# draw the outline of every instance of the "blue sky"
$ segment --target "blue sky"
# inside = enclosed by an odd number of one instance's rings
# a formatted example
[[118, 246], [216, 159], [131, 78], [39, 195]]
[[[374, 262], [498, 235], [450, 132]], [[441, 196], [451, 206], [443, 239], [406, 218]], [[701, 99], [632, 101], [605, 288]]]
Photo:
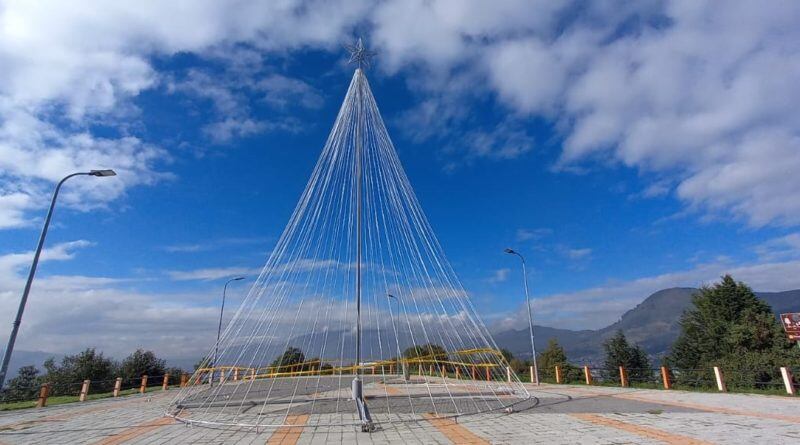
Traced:
[[[582, 2], [499, 2], [489, 11], [468, 2], [385, 2], [375, 5], [359, 2], [282, 7], [245, 3], [233, 9], [220, 2], [165, 5], [150, 3], [39, 8], [8, 1], [0, 9], [0, 66], [9, 67], [0, 77], [0, 258], [0, 326], [9, 326], [54, 183], [75, 169], [116, 168], [118, 178], [75, 178], [68, 183], [56, 213], [18, 347], [62, 353], [93, 345], [118, 355], [142, 345], [172, 356], [190, 355], [207, 347], [223, 277], [256, 274], [285, 226], [325, 141], [353, 72], [341, 45], [360, 33], [379, 54], [367, 76], [410, 180], [453, 265], [487, 323], [497, 329], [520, 326], [523, 300], [519, 263], [501, 251], [512, 246], [527, 256], [538, 324], [567, 328], [604, 327], [656, 289], [673, 286], [699, 286], [729, 271], [761, 291], [799, 288], [800, 214], [800, 133], [794, 106], [800, 98], [793, 85], [800, 71], [796, 5], [777, 2], [766, 8], [744, 1], [724, 12], [702, 2], [647, 2], [586, 7]], [[230, 289], [234, 302], [247, 288], [238, 284]], [[96, 9], [92, 16], [72, 10]], [[47, 37], [33, 31], [52, 28]]]

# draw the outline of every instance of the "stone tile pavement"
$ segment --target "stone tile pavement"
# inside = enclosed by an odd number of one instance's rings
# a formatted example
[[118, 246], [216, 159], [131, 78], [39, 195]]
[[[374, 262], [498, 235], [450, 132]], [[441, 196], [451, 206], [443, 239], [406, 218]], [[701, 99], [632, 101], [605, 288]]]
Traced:
[[162, 415], [174, 392], [161, 392], [36, 409], [0, 413], [0, 445], [23, 444], [218, 444], [315, 444], [338, 443], [379, 444], [449, 444], [454, 443], [521, 444], [543, 443], [552, 444], [665, 444], [743, 444], [800, 444], [800, 398], [737, 394], [701, 393], [569, 385], [544, 385], [529, 388], [537, 399], [537, 405], [529, 410], [508, 414], [477, 415], [455, 421], [447, 419], [433, 419], [385, 426], [372, 433], [362, 433], [351, 427], [315, 427], [250, 431], [236, 431], [184, 425]]

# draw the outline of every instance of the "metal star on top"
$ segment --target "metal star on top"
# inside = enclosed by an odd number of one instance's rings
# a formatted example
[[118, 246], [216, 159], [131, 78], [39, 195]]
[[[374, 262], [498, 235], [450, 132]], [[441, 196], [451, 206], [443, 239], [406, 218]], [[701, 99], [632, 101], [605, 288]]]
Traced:
[[359, 68], [365, 67], [369, 67], [370, 63], [370, 59], [376, 55], [376, 53], [367, 49], [364, 45], [362, 40], [360, 37], [355, 44], [345, 45], [345, 47], [350, 53], [350, 58], [348, 63], [356, 63]]

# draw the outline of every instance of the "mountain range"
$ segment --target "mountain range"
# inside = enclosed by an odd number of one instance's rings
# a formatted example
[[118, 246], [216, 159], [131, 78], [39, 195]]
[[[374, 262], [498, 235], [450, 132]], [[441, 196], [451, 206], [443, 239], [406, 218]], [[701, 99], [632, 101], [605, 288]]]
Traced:
[[[561, 329], [543, 326], [534, 326], [536, 348], [539, 353], [545, 349], [550, 338], [555, 338], [564, 349], [570, 361], [577, 363], [599, 364], [604, 360], [603, 343], [618, 330], [622, 330], [630, 342], [638, 344], [653, 358], [665, 355], [680, 332], [679, 318], [691, 305], [692, 295], [699, 289], [691, 288], [669, 288], [655, 292], [634, 308], [628, 311], [615, 323], [597, 330], [576, 330]], [[507, 349], [519, 358], [530, 358], [530, 343], [528, 329], [499, 331], [493, 335], [498, 346]], [[780, 292], [756, 292], [757, 296], [769, 304], [776, 315], [787, 312], [800, 312], [800, 289]]]

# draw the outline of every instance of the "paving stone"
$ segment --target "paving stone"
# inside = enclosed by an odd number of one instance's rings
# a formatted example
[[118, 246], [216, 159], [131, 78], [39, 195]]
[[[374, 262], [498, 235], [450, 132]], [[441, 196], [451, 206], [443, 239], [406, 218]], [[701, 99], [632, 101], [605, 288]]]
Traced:
[[[653, 444], [663, 442], [645, 434], [653, 431], [715, 443], [728, 444], [747, 443], [800, 444], [800, 398], [738, 394], [699, 393], [569, 385], [528, 386], [537, 404], [532, 408], [511, 414], [482, 414], [458, 419], [458, 425], [493, 444], [618, 444], [622, 443]], [[0, 444], [81, 444], [98, 442], [162, 418], [173, 392], [145, 394], [37, 409], [0, 413]], [[432, 423], [407, 417], [405, 422], [381, 425], [374, 433], [363, 433], [353, 426], [310, 426], [304, 429], [297, 443], [308, 445], [335, 443], [371, 444], [448, 444], [453, 443]], [[227, 430], [174, 423], [135, 430], [125, 443], [143, 445], [182, 444], [265, 444], [276, 429], [244, 430]], [[355, 420], [354, 416], [313, 416], [307, 420], [309, 425]]]

